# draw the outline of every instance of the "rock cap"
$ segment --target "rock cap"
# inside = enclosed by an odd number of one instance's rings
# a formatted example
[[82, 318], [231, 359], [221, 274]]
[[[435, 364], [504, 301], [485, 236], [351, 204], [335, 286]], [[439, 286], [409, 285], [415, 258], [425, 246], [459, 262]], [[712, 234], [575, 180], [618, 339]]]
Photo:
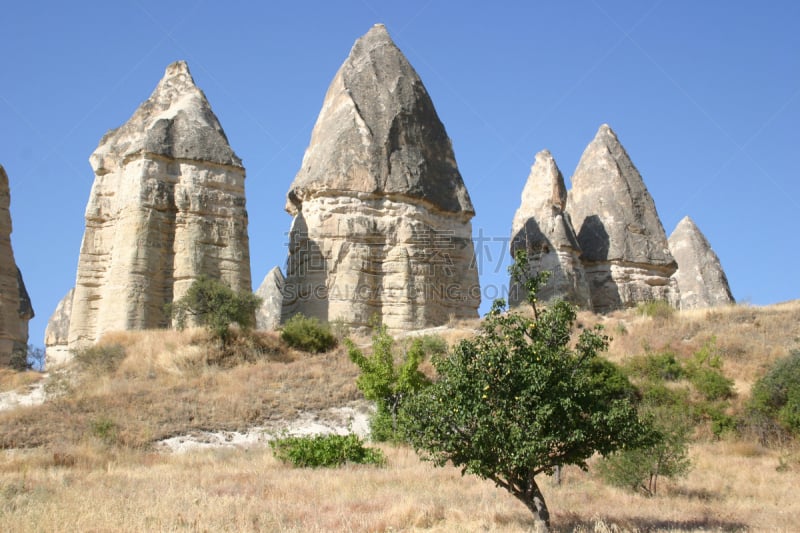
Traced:
[[204, 161], [242, 168], [242, 162], [230, 147], [226, 136], [205, 95], [196, 85], [185, 61], [176, 61], [167, 67], [164, 76], [148, 99], [141, 104], [125, 124], [105, 134], [89, 160], [97, 174], [101, 175], [112, 170], [107, 166], [113, 166], [135, 154], [146, 153], [170, 158]]
[[674, 259], [670, 253], [665, 232], [652, 198], [640, 174], [614, 132], [607, 124], [603, 124], [585, 150], [571, 179], [572, 183], [567, 209], [578, 232], [578, 240], [582, 248], [584, 261], [595, 262], [617, 261], [624, 263], [645, 264], [673, 271], [676, 267]]
[[426, 204], [441, 211], [474, 215], [474, 209], [457, 167], [451, 143], [421, 80], [406, 58], [395, 44], [382, 24], [377, 24], [357, 40], [330, 85], [300, 168], [288, 192], [287, 211], [295, 215], [305, 199], [320, 195], [385, 197]]

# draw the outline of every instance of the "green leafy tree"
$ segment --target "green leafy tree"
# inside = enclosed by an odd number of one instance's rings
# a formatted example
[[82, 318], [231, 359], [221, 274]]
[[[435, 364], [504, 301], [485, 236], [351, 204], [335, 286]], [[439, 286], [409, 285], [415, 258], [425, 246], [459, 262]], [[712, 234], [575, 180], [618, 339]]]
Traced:
[[765, 443], [773, 443], [778, 442], [787, 435], [800, 436], [800, 350], [794, 349], [787, 357], [777, 360], [765, 375], [752, 387], [751, 398], [748, 404], [748, 416], [750, 424], [757, 432], [761, 441]]
[[179, 329], [184, 328], [188, 320], [193, 319], [198, 324], [206, 327], [214, 338], [220, 340], [223, 345], [227, 345], [231, 339], [230, 326], [236, 322], [244, 331], [255, 326], [255, 313], [261, 302], [260, 298], [251, 293], [245, 292], [236, 293], [222, 282], [202, 276], [194, 281], [184, 296], [172, 304], [168, 309]]
[[540, 528], [549, 529], [549, 512], [536, 479], [540, 474], [552, 474], [560, 465], [576, 465], [586, 470], [588, 459], [596, 453], [608, 454], [621, 448], [646, 444], [654, 433], [638, 417], [630, 384], [611, 363], [598, 364], [600, 352], [607, 348], [608, 338], [598, 329], [584, 330], [573, 345], [571, 341], [576, 312], [575, 307], [559, 301], [542, 310], [536, 304], [536, 291], [548, 277], [541, 273], [526, 279], [527, 256], [519, 252], [510, 271], [514, 280], [524, 287], [533, 310], [533, 318], [514, 312], [504, 313], [505, 301], [496, 301], [475, 338], [462, 341], [447, 355], [431, 359], [438, 375], [436, 381], [407, 400], [402, 411], [403, 426], [409, 441], [422, 456], [440, 467], [450, 462], [468, 473], [490, 480], [511, 493], [531, 511]]
[[607, 482], [613, 485], [641, 492], [648, 496], [656, 496], [660, 477], [672, 478], [684, 475], [691, 469], [691, 462], [688, 456], [688, 442], [693, 426], [691, 417], [687, 417], [688, 403], [688, 391], [681, 389], [671, 389], [660, 383], [652, 383], [645, 386], [639, 412], [648, 417], [658, 432], [659, 438], [644, 446], [633, 448], [624, 448], [604, 458], [598, 465], [600, 475]]
[[430, 380], [418, 369], [425, 357], [427, 348], [431, 347], [440, 353], [446, 350], [446, 346], [438, 345], [430, 338], [415, 338], [408, 347], [399, 362], [395, 364], [394, 340], [388, 333], [385, 325], [380, 325], [375, 328], [372, 340], [372, 354], [366, 355], [349, 339], [345, 340], [350, 358], [361, 370], [361, 374], [357, 380], [357, 386], [368, 400], [376, 402], [376, 411], [371, 420], [371, 438], [376, 441], [396, 441], [401, 439], [398, 423], [398, 414], [403, 401], [409, 395], [430, 384]]

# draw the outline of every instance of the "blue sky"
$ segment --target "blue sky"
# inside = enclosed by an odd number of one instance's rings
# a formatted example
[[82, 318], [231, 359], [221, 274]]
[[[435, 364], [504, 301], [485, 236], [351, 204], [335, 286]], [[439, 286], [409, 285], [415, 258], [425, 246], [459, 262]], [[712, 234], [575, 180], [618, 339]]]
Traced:
[[446, 2], [442, 0], [393, 2], [373, 0], [298, 2], [191, 1], [47, 2], [33, 0], [4, 6], [0, 29], [4, 43], [0, 61], [0, 160], [10, 177], [13, 225], [12, 243], [37, 315], [31, 323], [31, 343], [41, 347], [46, 320], [74, 282], [84, 224], [83, 215], [94, 176], [87, 160], [105, 132], [122, 124], [150, 94], [170, 62], [185, 58], [247, 169], [247, 199], [254, 289], [273, 265], [284, 265], [290, 217], [283, 211], [286, 192], [299, 166], [327, 87], [355, 40], [381, 21], [422, 78], [452, 141], [458, 164], [477, 211], [473, 226], [478, 241], [484, 312], [506, 284], [507, 242], [511, 221], [536, 151], [549, 148], [568, 181], [582, 152], [602, 123], [610, 123], [642, 174], [668, 234], [689, 213], [720, 256], [736, 299], [759, 305], [799, 298], [800, 286], [794, 272], [800, 260], [797, 214], [800, 210], [800, 133], [800, 2], [694, 1]]

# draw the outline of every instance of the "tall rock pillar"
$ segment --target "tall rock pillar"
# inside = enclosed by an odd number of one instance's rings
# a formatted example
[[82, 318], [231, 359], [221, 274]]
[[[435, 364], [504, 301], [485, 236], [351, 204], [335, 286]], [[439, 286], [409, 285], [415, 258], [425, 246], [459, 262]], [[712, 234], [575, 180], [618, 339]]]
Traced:
[[165, 74], [148, 100], [140, 105], [128, 122], [104, 136], [90, 159], [95, 178], [86, 210], [86, 228], [81, 248], [69, 330], [69, 348], [95, 342], [106, 331], [147, 329], [168, 326], [170, 321], [164, 310], [165, 305], [181, 297], [199, 275], [221, 280], [236, 291], [251, 291], [251, 282], [244, 183], [245, 169], [231, 147], [203, 92], [196, 86], [185, 62], [179, 61], [168, 66]]
[[472, 204], [457, 167], [451, 143], [420, 78], [381, 24], [375, 26], [357, 41], [330, 85], [301, 165], [288, 194], [287, 210], [294, 218], [291, 228], [282, 313], [284, 320], [298, 312], [325, 320], [340, 319], [353, 328], [364, 328], [375, 316], [394, 332], [445, 324], [449, 318], [476, 318], [480, 292], [471, 233]]
[[[538, 299], [545, 301], [558, 298], [571, 302], [585, 309], [592, 309], [589, 288], [580, 258], [581, 252], [570, 218], [564, 211], [567, 200], [567, 192], [562, 174], [549, 151], [545, 150], [536, 154], [535, 159], [521, 196], [521, 203], [513, 219], [510, 249], [513, 259], [518, 249], [527, 251], [531, 273], [546, 271], [551, 273], [546, 285], [542, 287], [537, 295]], [[509, 296], [509, 304], [513, 306], [524, 304], [528, 295], [512, 280]]]
[[0, 366], [8, 366], [15, 359], [21, 357], [23, 362], [27, 356], [28, 323], [35, 315], [19, 269], [16, 265], [10, 239], [12, 224], [10, 212], [10, 197], [9, 180], [4, 168], [0, 164]]

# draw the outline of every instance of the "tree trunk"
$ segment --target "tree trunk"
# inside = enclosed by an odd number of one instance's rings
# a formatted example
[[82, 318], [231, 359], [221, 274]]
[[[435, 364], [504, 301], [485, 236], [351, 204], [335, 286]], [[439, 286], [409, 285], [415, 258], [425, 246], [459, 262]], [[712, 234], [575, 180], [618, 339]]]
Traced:
[[550, 516], [543, 496], [532, 475], [527, 484], [525, 492], [514, 493], [516, 497], [525, 504], [528, 509], [532, 512], [538, 531], [548, 533], [550, 526]]

